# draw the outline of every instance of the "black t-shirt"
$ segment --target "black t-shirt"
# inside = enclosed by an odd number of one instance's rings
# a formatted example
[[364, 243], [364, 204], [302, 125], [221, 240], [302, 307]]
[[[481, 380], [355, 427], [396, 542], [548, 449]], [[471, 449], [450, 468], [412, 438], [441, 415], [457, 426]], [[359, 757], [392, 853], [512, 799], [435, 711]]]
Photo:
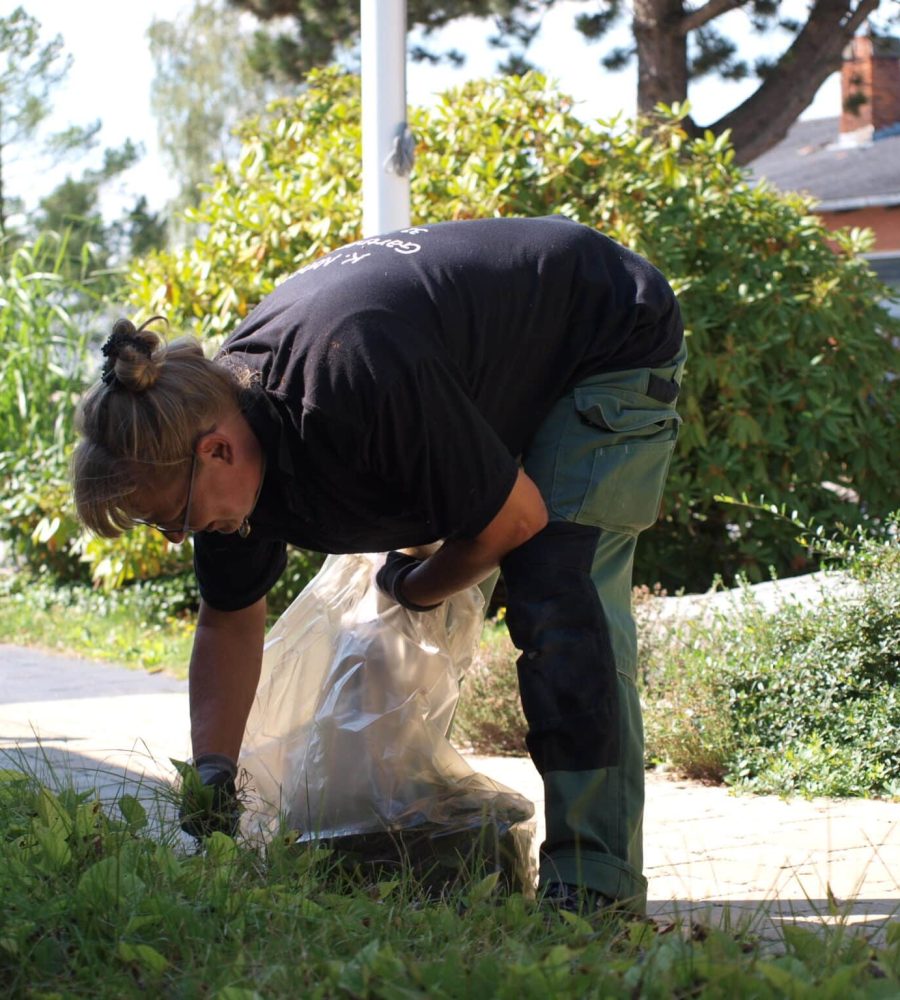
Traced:
[[254, 387], [245, 393], [244, 411], [266, 454], [266, 474], [248, 538], [202, 533], [195, 538], [195, 565], [202, 595], [213, 607], [230, 611], [250, 604], [267, 592], [285, 567], [285, 543], [325, 552], [383, 551], [452, 537], [474, 537], [497, 515], [517, 477], [517, 459], [554, 402], [580, 380], [599, 372], [664, 364], [678, 352], [683, 332], [677, 303], [665, 279], [650, 263], [592, 229], [557, 216], [547, 218], [474, 220], [415, 227], [345, 246], [300, 269], [260, 303], [221, 348], [219, 362], [252, 370]]

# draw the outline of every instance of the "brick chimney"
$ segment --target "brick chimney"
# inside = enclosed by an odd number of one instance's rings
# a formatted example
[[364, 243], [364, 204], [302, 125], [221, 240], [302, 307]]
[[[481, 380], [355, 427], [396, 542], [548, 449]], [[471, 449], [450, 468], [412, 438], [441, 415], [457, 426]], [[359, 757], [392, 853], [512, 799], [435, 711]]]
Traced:
[[869, 34], [853, 38], [844, 51], [841, 82], [842, 92], [842, 112], [840, 122], [841, 135], [862, 140], [876, 138], [885, 130], [900, 131], [900, 39], [879, 37]]

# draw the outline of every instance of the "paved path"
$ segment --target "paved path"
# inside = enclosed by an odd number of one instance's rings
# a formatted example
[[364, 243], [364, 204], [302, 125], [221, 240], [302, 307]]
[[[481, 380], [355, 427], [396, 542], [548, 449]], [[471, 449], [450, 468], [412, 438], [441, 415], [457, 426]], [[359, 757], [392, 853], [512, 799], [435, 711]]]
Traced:
[[[650, 912], [660, 917], [689, 914], [695, 919], [733, 925], [751, 923], [762, 936], [776, 937], [784, 920], [811, 926], [840, 922], [864, 926], [864, 932], [879, 936], [888, 920], [900, 920], [900, 803], [862, 800], [797, 800], [731, 795], [728, 790], [651, 773], [648, 777], [645, 872], [650, 880]], [[189, 755], [186, 683], [162, 674], [154, 675], [0, 644], [0, 766], [26, 766], [51, 782], [69, 778], [97, 789], [104, 800], [113, 801], [126, 789], [158, 802], [153, 790], [169, 784], [175, 774], [169, 758], [183, 759]], [[533, 799], [541, 815], [543, 787], [530, 761], [521, 758], [471, 757], [472, 766]], [[162, 801], [159, 822], [171, 822], [171, 804]]]

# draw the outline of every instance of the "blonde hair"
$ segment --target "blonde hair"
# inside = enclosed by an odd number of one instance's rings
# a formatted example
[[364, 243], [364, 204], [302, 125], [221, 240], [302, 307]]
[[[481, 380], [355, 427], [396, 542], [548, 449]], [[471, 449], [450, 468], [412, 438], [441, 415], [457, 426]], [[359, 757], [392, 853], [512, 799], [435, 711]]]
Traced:
[[137, 329], [129, 319], [118, 319], [102, 351], [107, 359], [100, 379], [89, 389], [80, 403], [75, 424], [82, 438], [73, 455], [72, 478], [77, 514], [86, 527], [102, 537], [114, 537], [136, 524], [136, 490], [159, 481], [166, 473], [191, 461], [197, 438], [238, 405], [238, 383], [229, 370], [206, 358], [196, 338], [184, 336], [169, 343], [149, 326], [162, 318], [154, 316]]

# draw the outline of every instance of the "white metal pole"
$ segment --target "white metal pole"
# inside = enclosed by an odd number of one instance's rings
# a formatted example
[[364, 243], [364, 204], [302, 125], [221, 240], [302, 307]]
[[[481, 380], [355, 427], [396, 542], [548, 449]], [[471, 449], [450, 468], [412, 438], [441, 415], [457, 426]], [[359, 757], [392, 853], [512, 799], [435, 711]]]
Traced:
[[408, 226], [410, 221], [408, 167], [399, 162], [397, 155], [398, 144], [402, 147], [406, 129], [406, 0], [361, 0], [362, 142], [363, 214], [363, 235], [368, 236]]

